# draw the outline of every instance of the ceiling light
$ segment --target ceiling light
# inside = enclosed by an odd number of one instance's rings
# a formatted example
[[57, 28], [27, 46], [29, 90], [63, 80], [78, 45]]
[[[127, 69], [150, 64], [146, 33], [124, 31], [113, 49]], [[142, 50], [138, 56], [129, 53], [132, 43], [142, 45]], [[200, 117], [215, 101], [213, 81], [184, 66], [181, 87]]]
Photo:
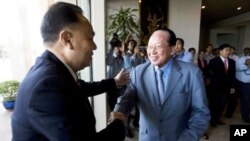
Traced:
[[204, 9], [207, 7], [203, 5], [201, 8]]
[[241, 10], [243, 8], [240, 6], [236, 8], [238, 9], [236, 10]]

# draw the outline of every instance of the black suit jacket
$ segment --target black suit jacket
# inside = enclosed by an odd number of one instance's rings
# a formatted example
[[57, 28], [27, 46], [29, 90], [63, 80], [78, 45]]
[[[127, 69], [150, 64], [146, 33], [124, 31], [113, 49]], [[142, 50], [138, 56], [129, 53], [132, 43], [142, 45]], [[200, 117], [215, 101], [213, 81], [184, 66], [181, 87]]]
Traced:
[[[12, 118], [13, 141], [84, 141], [98, 141], [102, 140], [115, 141], [120, 141], [124, 139], [125, 135], [124, 125], [121, 120], [116, 120], [110, 124], [103, 130], [97, 133], [95, 127], [95, 117], [87, 97], [96, 95], [105, 92], [114, 90], [116, 87], [114, 79], [103, 80], [99, 82], [87, 83], [81, 80], [77, 84], [73, 77], [63, 63], [58, 58], [48, 51], [45, 51], [43, 55], [39, 58], [37, 60], [35, 64], [30, 70], [21, 85], [18, 92], [15, 106]], [[106, 113], [103, 114], [105, 117]]]
[[209, 68], [209, 72], [211, 77], [211, 84], [210, 82], [211, 87], [214, 92], [224, 92], [229, 93], [230, 89], [231, 88], [235, 88], [235, 61], [229, 58], [228, 59], [228, 69], [225, 73], [224, 64], [221, 58], [220, 57], [216, 57], [211, 60], [210, 60], [208, 68]]
[[203, 67], [201, 61], [198, 57], [197, 62], [199, 63], [197, 63], [199, 68], [200, 68], [203, 73], [206, 73], [208, 64], [207, 63], [207, 62], [204, 58], [203, 61], [204, 65]]

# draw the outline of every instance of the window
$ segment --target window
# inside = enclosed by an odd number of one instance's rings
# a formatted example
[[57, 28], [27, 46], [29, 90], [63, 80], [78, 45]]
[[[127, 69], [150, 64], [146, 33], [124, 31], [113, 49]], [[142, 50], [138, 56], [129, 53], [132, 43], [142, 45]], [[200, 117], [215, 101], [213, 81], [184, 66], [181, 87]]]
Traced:
[[21, 81], [24, 76], [27, 72], [30, 67], [34, 62], [36, 57], [41, 54], [44, 49], [41, 38], [40, 33], [40, 25], [42, 17], [47, 8], [52, 2], [51, 0], [44, 1], [38, 0], [12, 0], [10, 1], [1, 1], [0, 8], [0, 20], [1, 18], [0, 27], [0, 67], [1, 65], [0, 74], [0, 82], [6, 80], [14, 79]]

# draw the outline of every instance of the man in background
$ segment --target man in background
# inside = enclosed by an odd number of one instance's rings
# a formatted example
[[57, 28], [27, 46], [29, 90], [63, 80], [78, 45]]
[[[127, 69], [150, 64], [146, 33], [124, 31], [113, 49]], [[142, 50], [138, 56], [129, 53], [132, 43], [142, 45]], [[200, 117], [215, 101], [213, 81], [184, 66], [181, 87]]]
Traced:
[[185, 51], [184, 46], [184, 40], [181, 38], [176, 38], [176, 44], [174, 48], [173, 49], [173, 54], [172, 54], [174, 59], [190, 63], [192, 63], [193, 59], [193, 56], [191, 52], [189, 52]]
[[249, 123], [250, 123], [250, 49], [249, 47], [245, 47], [247, 48], [244, 48], [244, 53], [236, 62], [236, 72], [237, 86], [240, 98], [240, 102], [241, 116], [244, 122]]
[[230, 49], [230, 45], [228, 44], [223, 44], [218, 48], [219, 50], [220, 55], [210, 60], [208, 67], [211, 79], [209, 86], [211, 89], [209, 98], [210, 96], [209, 103], [210, 101], [211, 119], [211, 125], [212, 127], [216, 127], [218, 125], [223, 125], [225, 124], [221, 119], [222, 114], [224, 110], [225, 106], [228, 101], [229, 95], [231, 95], [235, 94], [235, 62], [234, 60], [229, 58]]

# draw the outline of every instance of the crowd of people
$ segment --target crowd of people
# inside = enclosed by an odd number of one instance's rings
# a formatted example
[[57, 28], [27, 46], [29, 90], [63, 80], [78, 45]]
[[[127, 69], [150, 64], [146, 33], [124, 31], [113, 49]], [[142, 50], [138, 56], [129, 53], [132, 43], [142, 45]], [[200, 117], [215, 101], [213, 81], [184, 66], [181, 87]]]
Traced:
[[[211, 115], [210, 126], [215, 127], [219, 125], [225, 125], [226, 123], [222, 121], [224, 112], [226, 118], [232, 118], [239, 100], [240, 102], [240, 106], [241, 116], [244, 122], [250, 123], [250, 116], [249, 101], [250, 97], [245, 93], [249, 93], [250, 80], [250, 76], [246, 73], [250, 71], [250, 67], [248, 61], [250, 57], [250, 48], [246, 47], [242, 55], [235, 55], [235, 48], [229, 44], [222, 44], [217, 48], [213, 48], [213, 44], [209, 44], [206, 48], [206, 50], [201, 50], [199, 51], [197, 64], [201, 70], [202, 70], [206, 88], [207, 96], [209, 103], [209, 107]], [[207, 131], [204, 135], [205, 139], [209, 138]]]
[[[134, 127], [139, 133], [139, 141], [152, 141], [156, 140], [169, 141], [198, 141], [202, 138], [209, 139], [207, 130], [209, 125], [214, 128], [225, 123], [221, 120], [224, 110], [227, 118], [232, 118], [239, 97], [242, 118], [245, 122], [250, 123], [250, 48], [245, 48], [243, 56], [236, 56], [235, 48], [228, 44], [222, 44], [215, 51], [212, 44], [207, 45], [206, 50], [199, 50], [197, 62], [194, 58], [196, 51], [193, 47], [185, 52], [184, 45], [184, 39], [176, 37], [175, 33], [170, 29], [159, 29], [153, 32], [146, 47], [141, 48], [131, 32], [125, 41], [121, 41], [115, 32], [110, 42], [106, 56], [107, 70], [107, 78], [97, 82], [86, 82], [77, 77], [76, 73], [91, 64], [92, 55], [97, 48], [93, 40], [95, 31], [89, 21], [83, 16], [81, 8], [75, 5], [63, 2], [58, 2], [50, 6], [44, 17], [41, 27], [41, 32], [46, 51], [38, 58], [22, 82], [17, 95], [15, 108], [12, 117], [12, 125], [13, 141], [32, 141], [36, 140], [67, 141], [89, 140], [94, 141], [106, 140], [113, 141], [122, 141], [127, 136], [133, 138], [130, 123], [132, 118]], [[95, 116], [89, 102], [88, 97], [94, 96], [106, 92], [110, 115], [107, 127], [97, 133], [95, 127]]]

